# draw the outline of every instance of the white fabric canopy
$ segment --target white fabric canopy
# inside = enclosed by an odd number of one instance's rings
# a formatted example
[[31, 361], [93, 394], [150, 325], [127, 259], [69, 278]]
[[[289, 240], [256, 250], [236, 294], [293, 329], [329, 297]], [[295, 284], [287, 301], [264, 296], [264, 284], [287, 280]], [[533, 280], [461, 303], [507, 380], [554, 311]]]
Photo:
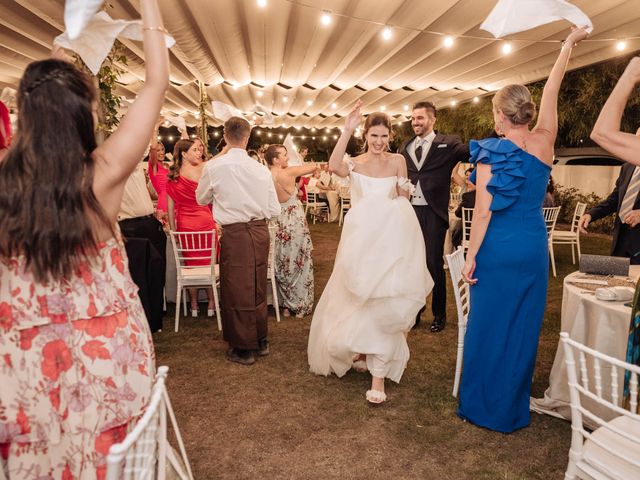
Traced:
[[[434, 3], [421, 0], [326, 0], [315, 2], [296, 0], [268, 0], [266, 8], [260, 8], [255, 0], [160, 0], [166, 28], [177, 43], [170, 49], [171, 81], [164, 108], [175, 115], [184, 116], [188, 125], [199, 123], [195, 117], [200, 96], [197, 81], [205, 82], [210, 101], [226, 102], [246, 115], [259, 110], [273, 114], [273, 126], [339, 127], [356, 99], [364, 100], [364, 113], [384, 109], [398, 120], [405, 120], [411, 103], [428, 99], [440, 107], [448, 107], [451, 101], [464, 102], [493, 91], [508, 83], [524, 83], [547, 77], [561, 45], [543, 40], [563, 41], [569, 31], [569, 23], [561, 20], [506, 38], [512, 41], [513, 52], [506, 56], [501, 53], [501, 43], [479, 28], [496, 4], [496, 0], [442, 0]], [[27, 63], [48, 56], [54, 38], [64, 31], [64, 0], [5, 0], [0, 3], [0, 87], [16, 87]], [[628, 39], [640, 33], [640, 11], [637, 0], [572, 0], [595, 24], [591, 39]], [[128, 63], [119, 92], [132, 100], [144, 81], [144, 54], [140, 42], [124, 39]], [[576, 49], [568, 67], [574, 69], [620, 55], [611, 41], [582, 43]], [[133, 20], [141, 18], [139, 0], [111, 0], [105, 3], [107, 13], [114, 19]], [[332, 12], [332, 22], [325, 27], [319, 20], [323, 8]], [[437, 32], [453, 36], [456, 43], [450, 48], [444, 48], [442, 35], [428, 32]], [[640, 39], [628, 40], [627, 51], [640, 49]], [[382, 25], [391, 25], [392, 38], [383, 40]], [[211, 125], [219, 124], [209, 103], [207, 111]]]

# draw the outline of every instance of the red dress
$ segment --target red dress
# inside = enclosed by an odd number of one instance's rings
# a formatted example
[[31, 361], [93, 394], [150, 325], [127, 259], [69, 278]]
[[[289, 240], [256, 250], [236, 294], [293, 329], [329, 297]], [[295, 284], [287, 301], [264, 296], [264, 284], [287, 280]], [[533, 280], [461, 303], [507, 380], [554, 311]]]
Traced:
[[168, 212], [167, 187], [169, 170], [160, 162], [156, 162], [156, 172], [154, 173], [154, 169], [150, 160], [148, 169], [149, 179], [158, 195], [157, 210], [164, 212]]
[[[198, 183], [181, 176], [175, 180], [167, 182], [167, 192], [174, 202], [174, 212], [176, 223], [176, 229], [181, 232], [198, 231], [207, 231], [216, 230], [216, 224], [212, 213], [212, 209], [210, 205], [204, 206], [197, 203], [195, 194]], [[188, 257], [202, 257], [211, 254], [210, 249], [208, 253], [201, 251], [189, 252], [184, 255]], [[202, 265], [209, 265], [208, 261], [204, 259], [200, 259], [187, 262], [187, 266]], [[217, 232], [216, 234], [216, 249], [218, 245]]]

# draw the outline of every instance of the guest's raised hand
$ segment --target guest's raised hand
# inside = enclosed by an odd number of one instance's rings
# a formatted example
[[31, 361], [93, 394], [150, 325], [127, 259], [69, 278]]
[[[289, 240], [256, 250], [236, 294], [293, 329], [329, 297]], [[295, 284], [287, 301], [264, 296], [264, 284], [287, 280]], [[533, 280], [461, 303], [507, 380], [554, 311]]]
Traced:
[[566, 39], [566, 43], [570, 45], [570, 46], [574, 46], [589, 36], [589, 34], [586, 29], [588, 27], [576, 27], [572, 27], [572, 31]]
[[66, 61], [70, 63], [74, 62], [73, 58], [67, 54], [66, 50], [61, 46], [57, 44], [53, 44], [50, 56], [53, 59]]
[[584, 214], [579, 221], [579, 228], [581, 232], [585, 234], [588, 233], [587, 230], [588, 227], [592, 218], [590, 214]]
[[631, 80], [635, 84], [640, 83], [640, 57], [636, 56], [637, 57], [632, 58], [624, 71], [623, 75]]
[[363, 103], [361, 100], [358, 100], [351, 111], [345, 118], [345, 130], [350, 134], [354, 132], [356, 128], [360, 125], [361, 121], [361, 107]]

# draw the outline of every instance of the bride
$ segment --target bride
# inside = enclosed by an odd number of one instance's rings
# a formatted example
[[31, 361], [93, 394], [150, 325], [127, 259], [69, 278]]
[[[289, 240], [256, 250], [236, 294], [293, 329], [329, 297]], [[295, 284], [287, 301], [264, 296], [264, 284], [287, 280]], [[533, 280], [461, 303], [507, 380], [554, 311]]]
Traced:
[[318, 303], [312, 321], [308, 346], [308, 359], [311, 372], [321, 375], [334, 373], [341, 378], [351, 367], [359, 371], [370, 371], [372, 378], [371, 389], [366, 392], [366, 400], [376, 404], [385, 402], [384, 378], [399, 382], [410, 356], [406, 337], [434, 284], [426, 267], [424, 240], [415, 213], [408, 200], [412, 186], [407, 177], [406, 163], [403, 156], [387, 152], [392, 128], [387, 114], [375, 113], [368, 116], [364, 126], [365, 153], [343, 163], [346, 147], [351, 136], [360, 123], [362, 101], [358, 102], [346, 118], [344, 130], [333, 151], [329, 163], [330, 169], [339, 176], [350, 176], [352, 207], [346, 216], [332, 274]]

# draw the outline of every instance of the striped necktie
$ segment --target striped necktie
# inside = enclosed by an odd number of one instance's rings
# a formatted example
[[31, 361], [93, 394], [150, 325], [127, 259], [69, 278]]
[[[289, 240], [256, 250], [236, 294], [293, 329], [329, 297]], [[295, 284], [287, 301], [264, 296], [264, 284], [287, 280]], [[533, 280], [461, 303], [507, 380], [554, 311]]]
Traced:
[[619, 210], [619, 217], [621, 221], [624, 221], [625, 217], [632, 211], [639, 192], [640, 192], [640, 167], [635, 167], [635, 169], [628, 186]]

